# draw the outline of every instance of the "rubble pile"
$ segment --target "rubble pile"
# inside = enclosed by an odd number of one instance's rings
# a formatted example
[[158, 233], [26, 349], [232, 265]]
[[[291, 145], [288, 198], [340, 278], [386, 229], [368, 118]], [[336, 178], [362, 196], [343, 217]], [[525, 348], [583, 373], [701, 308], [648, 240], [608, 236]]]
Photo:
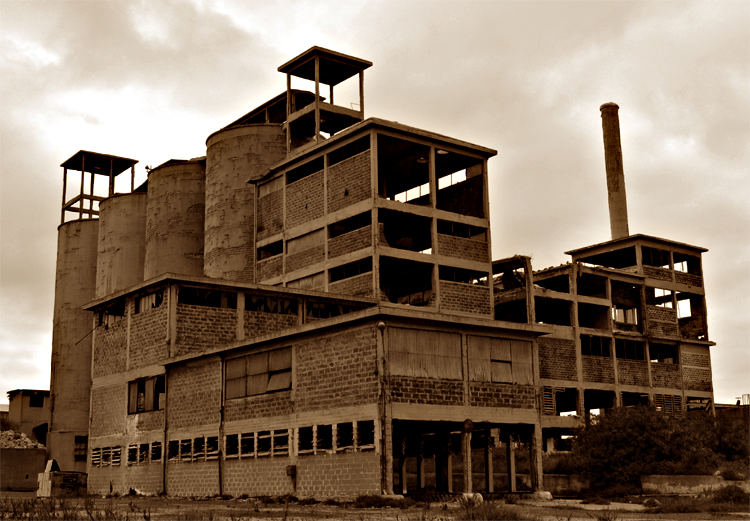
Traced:
[[18, 448], [22, 449], [27, 448], [45, 448], [45, 446], [29, 438], [26, 434], [13, 431], [14, 430], [9, 430], [5, 431], [0, 431], [0, 448]]

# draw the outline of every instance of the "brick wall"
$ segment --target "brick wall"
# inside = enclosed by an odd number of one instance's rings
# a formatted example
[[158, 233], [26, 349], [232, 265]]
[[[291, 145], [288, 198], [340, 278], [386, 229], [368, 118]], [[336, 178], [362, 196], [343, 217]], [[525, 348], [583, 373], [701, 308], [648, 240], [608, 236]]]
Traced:
[[125, 421], [127, 414], [127, 384], [123, 383], [109, 386], [91, 388], [91, 418], [89, 430], [89, 436], [94, 437], [116, 434], [121, 433], [125, 428]]
[[304, 341], [295, 346], [296, 404], [298, 411], [320, 410], [335, 406], [349, 406], [375, 402], [377, 398], [376, 351], [376, 330], [374, 324], [352, 329], [344, 330], [325, 336]]
[[647, 386], [649, 385], [648, 376], [648, 367], [646, 361], [623, 359], [617, 359], [618, 369], [618, 379], [620, 384], [627, 385], [638, 385]]
[[125, 494], [129, 492], [129, 487], [147, 495], [156, 495], [162, 492], [163, 487], [162, 470], [162, 461], [149, 463], [134, 465], [125, 467], [125, 473], [128, 490], [122, 490], [121, 494]]
[[502, 383], [478, 382], [471, 381], [469, 384], [469, 402], [471, 406], [494, 407], [535, 408], [535, 395], [534, 386]]
[[679, 365], [674, 364], [656, 363], [651, 363], [652, 385], [656, 387], [666, 387], [681, 388], [681, 382], [680, 369]]
[[116, 324], [110, 327], [98, 326], [95, 331], [93, 351], [94, 364], [93, 367], [93, 376], [96, 377], [108, 375], [123, 371], [125, 371], [127, 350], [127, 320], [124, 318]]
[[645, 276], [649, 278], [666, 281], [672, 281], [672, 271], [667, 269], [657, 267], [647, 266], [643, 266], [643, 271]]
[[257, 262], [258, 275], [257, 280], [261, 281], [282, 275], [283, 271], [283, 255], [280, 255], [272, 257]]
[[545, 378], [571, 380], [577, 380], [576, 355], [576, 343], [572, 340], [542, 337], [538, 340], [540, 365], [540, 374], [541, 378]]
[[459, 311], [463, 312], [487, 315], [493, 314], [489, 298], [489, 288], [485, 286], [445, 281], [440, 280], [440, 288], [441, 310], [448, 311]]
[[697, 367], [710, 368], [710, 358], [708, 354], [695, 353], [682, 351], [681, 356], [681, 361], [683, 365], [693, 366]]
[[186, 497], [195, 496], [207, 496], [219, 494], [219, 484], [218, 461], [206, 461], [204, 462], [168, 462], [166, 470], [167, 472], [167, 491], [169, 495]]
[[262, 458], [238, 459], [229, 459], [224, 461], [224, 493], [235, 496], [246, 494], [253, 496], [260, 495], [276, 496], [290, 494], [294, 494], [290, 477], [286, 473], [286, 466], [291, 464], [291, 459], [287, 457], [266, 457]]
[[335, 257], [371, 246], [372, 242], [372, 230], [371, 225], [366, 226], [332, 238], [328, 242], [328, 254], [329, 258]]
[[483, 262], [488, 262], [489, 258], [488, 253], [488, 246], [486, 241], [482, 241], [442, 234], [438, 234], [438, 253], [442, 255], [476, 261]]
[[679, 336], [676, 311], [673, 309], [654, 306], [646, 306], [646, 313], [648, 328], [648, 334], [659, 336]]
[[328, 292], [356, 296], [373, 296], [373, 281], [372, 272], [368, 272], [362, 274], [335, 282], [329, 284]]
[[136, 419], [137, 431], [141, 432], [158, 430], [163, 432], [164, 428], [164, 421], [165, 417], [164, 410], [157, 410], [153, 411], [145, 412], [130, 415]]
[[318, 263], [323, 262], [325, 257], [324, 245], [322, 243], [321, 245], [301, 251], [291, 255], [287, 255], [286, 262], [286, 269], [287, 273]]
[[164, 301], [160, 307], [147, 310], [131, 316], [129, 365], [131, 369], [155, 363], [167, 357], [168, 353], [167, 333], [168, 327], [168, 308], [166, 294]]
[[614, 383], [614, 369], [612, 359], [608, 357], [588, 356], [582, 356], [583, 368], [583, 381], [606, 383]]
[[[119, 466], [114, 466], [92, 467], [89, 463], [87, 466], [87, 481], [86, 479], [87, 491], [90, 494], [105, 495], [112, 493], [122, 494], [127, 492], [128, 486], [124, 469], [124, 458]], [[122, 451], [122, 455], [126, 458], [126, 448]], [[94, 441], [90, 439], [89, 444]], [[158, 475], [161, 476], [161, 471]]]
[[685, 389], [711, 392], [713, 390], [712, 385], [712, 379], [711, 370], [702, 368], [692, 367], [683, 367], [683, 380]]
[[675, 271], [675, 282], [677, 283], [684, 284], [697, 287], [703, 287], [703, 280], [701, 276], [682, 272]]
[[319, 498], [332, 497], [354, 497], [367, 494], [380, 494], [380, 457], [375, 451], [338, 454], [331, 454], [299, 457], [297, 461], [297, 496], [302, 497], [314, 497]]
[[244, 325], [245, 335], [247, 339], [267, 335], [273, 332], [287, 329], [298, 325], [298, 316], [294, 315], [260, 312], [262, 311], [254, 311], [244, 310]]
[[328, 211], [332, 212], [371, 197], [370, 174], [370, 151], [367, 150], [333, 165], [328, 170], [327, 184], [328, 188]]
[[395, 402], [443, 405], [463, 405], [463, 382], [459, 380], [450, 380], [414, 377], [408, 376], [391, 376], [389, 379], [391, 400]]
[[170, 369], [167, 381], [167, 403], [168, 425], [170, 429], [176, 429], [218, 423], [221, 394], [221, 376], [222, 372], [221, 361], [219, 357], [212, 357], [207, 359], [190, 362]]
[[239, 420], [265, 417], [280, 416], [294, 413], [294, 405], [291, 400], [291, 392], [290, 390], [273, 393], [234, 399], [229, 399], [225, 401], [225, 421], [229, 422]]
[[278, 190], [258, 199], [257, 213], [257, 239], [260, 240], [281, 232], [283, 228], [283, 215], [282, 210], [283, 190]]
[[286, 186], [286, 225], [288, 229], [298, 225], [302, 224], [323, 216], [323, 171], [319, 171]]
[[236, 338], [236, 309], [230, 308], [220, 308], [182, 304], [177, 305], [177, 318], [176, 355], [180, 355], [203, 350], [207, 347], [233, 342]]

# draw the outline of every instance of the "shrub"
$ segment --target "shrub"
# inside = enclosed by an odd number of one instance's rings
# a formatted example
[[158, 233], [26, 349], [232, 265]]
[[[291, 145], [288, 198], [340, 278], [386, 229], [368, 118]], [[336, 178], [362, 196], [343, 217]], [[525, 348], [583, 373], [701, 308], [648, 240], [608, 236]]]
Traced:
[[525, 515], [520, 511], [514, 508], [508, 507], [489, 501], [478, 503], [471, 499], [461, 497], [459, 500], [460, 509], [455, 518], [458, 521], [493, 521], [497, 520], [512, 521], [525, 521], [533, 519]]
[[716, 490], [712, 493], [712, 502], [717, 503], [731, 503], [744, 504], [747, 506], [750, 501], [750, 494], [744, 491], [743, 489], [736, 485], [729, 485]]

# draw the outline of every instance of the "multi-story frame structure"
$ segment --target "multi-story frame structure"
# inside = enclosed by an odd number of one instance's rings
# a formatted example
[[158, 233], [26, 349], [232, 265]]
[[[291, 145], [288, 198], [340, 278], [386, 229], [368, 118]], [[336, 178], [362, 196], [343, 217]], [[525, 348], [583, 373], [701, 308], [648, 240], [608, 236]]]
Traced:
[[[510, 491], [542, 488], [542, 427], [557, 427], [544, 412], [545, 390], [564, 378], [546, 375], [547, 337], [560, 337], [578, 346], [578, 333], [565, 332], [540, 317], [543, 274], [534, 274], [526, 257], [491, 262], [487, 160], [494, 150], [397, 123], [364, 117], [363, 73], [371, 62], [314, 47], [279, 68], [287, 77], [287, 91], [209, 136], [205, 157], [169, 161], [152, 170], [144, 187], [101, 200], [97, 213], [61, 225], [61, 234], [85, 225], [98, 231], [96, 249], [77, 248], [95, 261], [95, 295], [84, 307], [93, 319], [87, 467], [91, 492], [129, 491], [183, 495], [227, 494], [329, 496], [422, 491]], [[358, 79], [358, 110], [333, 104], [334, 86]], [[600, 269], [618, 280], [643, 280], [625, 269]], [[569, 387], [584, 388], [575, 348], [571, 359], [577, 371]], [[292, 89], [292, 76], [313, 81], [311, 92]], [[88, 163], [114, 157], [82, 152]], [[321, 85], [329, 85], [327, 101], [321, 94]]]

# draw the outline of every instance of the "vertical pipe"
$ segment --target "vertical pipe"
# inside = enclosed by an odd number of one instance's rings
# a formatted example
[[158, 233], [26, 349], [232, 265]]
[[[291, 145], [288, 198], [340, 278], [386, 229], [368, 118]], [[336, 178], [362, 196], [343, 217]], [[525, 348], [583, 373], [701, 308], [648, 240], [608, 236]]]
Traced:
[[64, 224], [65, 214], [66, 197], [67, 177], [67, 167], [64, 167], [63, 178], [62, 202], [61, 217], [61, 224]]
[[629, 236], [626, 196], [618, 115], [619, 106], [614, 103], [606, 103], [600, 106], [602, 121], [609, 208], [611, 236], [613, 240]]

